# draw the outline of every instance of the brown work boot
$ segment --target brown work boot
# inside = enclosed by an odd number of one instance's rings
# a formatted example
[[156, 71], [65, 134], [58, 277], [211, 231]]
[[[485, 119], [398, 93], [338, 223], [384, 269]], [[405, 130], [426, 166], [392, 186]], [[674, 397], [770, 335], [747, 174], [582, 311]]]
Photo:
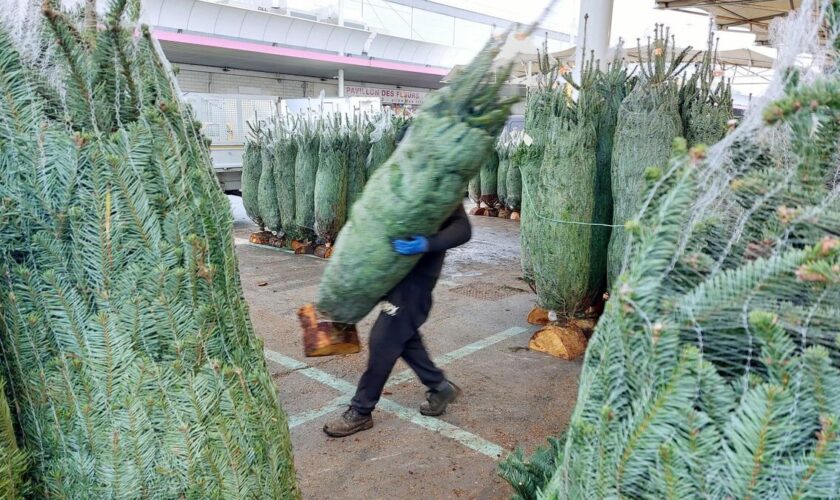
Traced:
[[421, 414], [428, 416], [440, 416], [445, 412], [448, 405], [456, 400], [461, 394], [461, 389], [452, 382], [446, 381], [445, 385], [440, 389], [427, 391], [426, 395], [427, 401], [421, 404], [420, 409]]
[[323, 429], [326, 434], [331, 437], [345, 437], [361, 431], [373, 428], [373, 420], [370, 414], [365, 415], [360, 413], [353, 407], [349, 407], [342, 415], [339, 419], [325, 424]]

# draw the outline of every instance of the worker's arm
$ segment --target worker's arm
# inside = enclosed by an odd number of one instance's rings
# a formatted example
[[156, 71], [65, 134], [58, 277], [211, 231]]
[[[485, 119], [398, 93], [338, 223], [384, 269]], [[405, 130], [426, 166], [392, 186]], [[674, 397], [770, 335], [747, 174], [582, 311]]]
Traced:
[[460, 246], [466, 243], [471, 239], [472, 233], [469, 219], [462, 205], [459, 205], [455, 211], [444, 223], [438, 233], [428, 238], [428, 252], [439, 252]]

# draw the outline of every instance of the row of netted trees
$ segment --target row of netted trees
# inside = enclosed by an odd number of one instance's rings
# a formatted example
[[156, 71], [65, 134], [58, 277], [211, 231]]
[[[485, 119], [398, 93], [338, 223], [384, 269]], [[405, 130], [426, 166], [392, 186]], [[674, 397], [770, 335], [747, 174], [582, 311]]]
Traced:
[[479, 174], [470, 181], [468, 188], [468, 196], [476, 206], [470, 210], [470, 215], [496, 216], [507, 219], [519, 220], [522, 200], [522, 179], [520, 166], [523, 158], [522, 153], [525, 149], [527, 140], [523, 132], [507, 130], [498, 139], [495, 152], [482, 167]]
[[730, 89], [725, 80], [715, 83], [713, 43], [691, 77], [683, 77], [692, 61], [687, 59], [688, 49], [678, 53], [668, 30], [658, 25], [648, 44], [647, 59], [638, 65], [638, 75], [632, 75], [618, 55], [604, 70], [592, 57], [585, 63], [576, 81], [567, 68], [555, 66], [545, 57], [541, 62], [543, 82], [530, 93], [524, 129], [533, 142], [523, 153], [522, 265], [525, 279], [532, 283], [538, 295], [537, 307], [528, 318], [532, 323], [551, 325], [539, 335], [574, 337], [578, 346], [562, 356], [572, 357], [582, 353], [584, 331], [594, 323], [577, 321], [582, 317], [597, 317], [608, 284], [617, 280], [625, 254], [627, 228], [646, 201], [645, 177], [657, 173], [667, 164], [673, 139], [686, 135], [692, 141], [716, 142], [725, 136], [731, 111]]
[[[772, 101], [753, 108], [738, 129], [714, 147], [687, 148], [685, 139], [677, 139], [670, 163], [647, 175], [645, 205], [628, 230], [624, 264], [586, 354], [577, 401], [567, 432], [528, 461], [518, 453], [501, 466], [520, 498], [569, 499], [596, 498], [838, 498], [840, 492], [840, 261], [840, 71], [837, 66], [840, 1], [810, 0], [789, 19], [777, 74], [767, 93]], [[801, 52], [814, 54], [814, 72], [795, 65]]]
[[200, 126], [180, 102], [175, 80], [146, 27], [136, 29], [137, 5], [116, 0], [103, 18], [88, 10], [89, 24], [80, 13], [61, 12], [58, 2], [47, 1], [41, 11], [0, 21], [0, 363], [12, 417], [0, 400], [0, 497], [19, 498], [24, 486], [34, 498], [298, 498], [287, 422], [263, 357], [262, 342], [254, 335], [239, 281], [229, 205], [215, 177]]
[[305, 114], [274, 119], [266, 123], [253, 123], [243, 159], [242, 196], [247, 214], [261, 229], [251, 237], [252, 242], [290, 248], [299, 253], [314, 253], [321, 257], [329, 257], [338, 233], [345, 223], [352, 207], [361, 194], [367, 181], [395, 150], [397, 134], [408, 124], [406, 119], [388, 112], [375, 116], [359, 114], [354, 116]]

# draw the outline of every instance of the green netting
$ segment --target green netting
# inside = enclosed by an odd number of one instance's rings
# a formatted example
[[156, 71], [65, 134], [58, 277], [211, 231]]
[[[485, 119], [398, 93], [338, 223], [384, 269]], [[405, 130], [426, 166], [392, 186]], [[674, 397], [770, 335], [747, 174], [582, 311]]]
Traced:
[[430, 95], [395, 152], [387, 162], [374, 172], [339, 237], [319, 288], [316, 307], [324, 316], [345, 323], [356, 323], [413, 268], [419, 258], [398, 255], [392, 248], [392, 240], [420, 234], [433, 234], [461, 201], [469, 180], [476, 175], [492, 150], [497, 136], [507, 119], [512, 102], [499, 97], [500, 88], [506, 77], [504, 70], [492, 84], [486, 82], [486, 76], [502, 42], [497, 40], [491, 42], [450, 86]]
[[481, 201], [490, 208], [495, 207], [499, 200], [497, 191], [498, 181], [498, 175], [499, 159], [495, 149], [480, 168], [480, 176]]
[[276, 163], [274, 142], [272, 136], [266, 132], [263, 142], [263, 147], [261, 148], [262, 170], [260, 175], [259, 188], [258, 203], [260, 211], [260, 218], [267, 229], [271, 231], [278, 232], [282, 230], [282, 218], [279, 203], [275, 177], [277, 174], [274, 172]]
[[253, 138], [246, 143], [245, 150], [243, 156], [243, 162], [241, 180], [241, 190], [243, 203], [247, 216], [262, 229], [266, 226], [265, 225], [260, 215], [259, 198], [259, 188], [262, 170], [262, 148], [258, 138]]
[[299, 236], [303, 239], [310, 239], [314, 236], [315, 214], [315, 199], [316, 177], [319, 164], [320, 131], [308, 121], [302, 121], [301, 128], [296, 137], [297, 145], [297, 153], [295, 167], [295, 222]]
[[281, 131], [273, 145], [274, 151], [274, 160], [273, 169], [282, 229], [288, 239], [297, 239], [299, 236], [295, 222], [295, 168], [297, 152], [297, 142], [285, 131]]
[[[179, 91], [147, 28], [122, 27], [125, 3], [116, 2], [84, 43], [75, 35], [76, 23], [46, 4], [47, 26], [26, 60], [4, 27], [0, 27], [0, 233], [0, 346], [7, 383], [20, 430], [19, 444], [31, 454], [32, 498], [298, 498], [288, 427], [263, 356], [263, 345], [252, 329], [238, 276], [229, 204], [216, 178], [200, 127], [178, 100]], [[53, 102], [64, 102], [63, 111], [55, 115]]]
[[340, 126], [336, 122], [333, 129], [323, 132], [320, 138], [319, 163], [316, 177], [314, 202], [315, 208], [315, 222], [314, 226], [317, 237], [324, 242], [332, 243], [346, 220], [347, 202], [347, 149], [348, 137], [345, 131], [340, 130]]

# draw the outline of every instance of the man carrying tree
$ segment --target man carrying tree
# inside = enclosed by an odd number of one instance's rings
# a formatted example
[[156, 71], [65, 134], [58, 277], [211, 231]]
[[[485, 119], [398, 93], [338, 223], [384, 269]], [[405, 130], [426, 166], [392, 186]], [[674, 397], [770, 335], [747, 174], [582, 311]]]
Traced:
[[393, 242], [394, 251], [405, 256], [423, 255], [409, 274], [386, 295], [381, 312], [370, 333], [368, 365], [358, 384], [357, 390], [349, 407], [340, 418], [325, 425], [324, 432], [332, 437], [344, 437], [373, 427], [372, 412], [380, 398], [388, 378], [398, 359], [402, 357], [428, 389], [425, 402], [420, 406], [420, 412], [425, 416], [441, 416], [446, 409], [461, 393], [460, 389], [446, 378], [443, 372], [432, 361], [422, 341], [419, 328], [426, 321], [432, 306], [432, 293], [440, 275], [447, 250], [464, 244], [471, 239], [471, 226], [463, 206], [459, 205], [441, 227], [438, 233], [429, 237], [419, 236]]

